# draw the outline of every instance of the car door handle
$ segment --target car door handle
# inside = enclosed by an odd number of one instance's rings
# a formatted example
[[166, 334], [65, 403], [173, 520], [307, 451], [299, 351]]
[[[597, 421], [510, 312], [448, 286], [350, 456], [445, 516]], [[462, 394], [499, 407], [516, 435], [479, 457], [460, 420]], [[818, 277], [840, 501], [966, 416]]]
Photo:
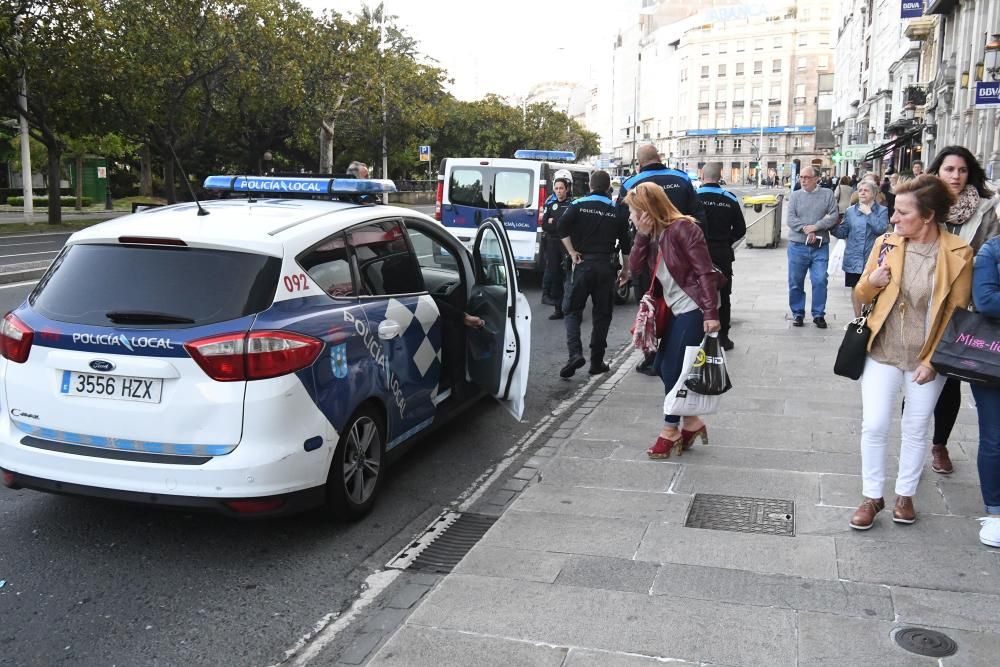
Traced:
[[378, 337], [384, 340], [388, 340], [399, 336], [400, 332], [400, 326], [396, 321], [389, 319], [380, 322], [378, 329]]

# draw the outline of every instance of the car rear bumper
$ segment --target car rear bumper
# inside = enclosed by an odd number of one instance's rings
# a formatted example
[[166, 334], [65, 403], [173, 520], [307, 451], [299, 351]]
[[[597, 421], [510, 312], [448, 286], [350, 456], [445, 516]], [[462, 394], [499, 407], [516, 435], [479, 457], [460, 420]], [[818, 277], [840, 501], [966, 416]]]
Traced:
[[65, 482], [22, 474], [1, 468], [4, 485], [14, 489], [28, 489], [61, 495], [97, 498], [138, 504], [153, 505], [170, 508], [209, 512], [241, 518], [265, 518], [299, 513], [322, 505], [326, 498], [325, 485], [276, 496], [247, 498], [215, 498], [117, 490]]

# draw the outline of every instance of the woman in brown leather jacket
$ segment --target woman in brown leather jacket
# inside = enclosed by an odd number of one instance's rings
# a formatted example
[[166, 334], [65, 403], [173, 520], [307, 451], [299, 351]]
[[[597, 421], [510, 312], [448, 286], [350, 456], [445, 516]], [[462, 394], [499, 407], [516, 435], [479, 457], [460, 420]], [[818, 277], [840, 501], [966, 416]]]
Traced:
[[[663, 381], [666, 393], [670, 391], [681, 374], [686, 346], [698, 346], [706, 333], [719, 331], [718, 296], [718, 279], [722, 274], [714, 269], [703, 233], [695, 220], [681, 214], [658, 185], [644, 182], [629, 192], [625, 199], [630, 211], [630, 217], [638, 232], [629, 259], [630, 272], [656, 276], [662, 287], [664, 298], [673, 315], [661, 340], [653, 365]], [[707, 427], [699, 416], [685, 416], [683, 426], [679, 416], [667, 414], [658, 438], [646, 452], [652, 458], [668, 458], [673, 451], [680, 455], [683, 450], [690, 448], [698, 437], [707, 445]]]

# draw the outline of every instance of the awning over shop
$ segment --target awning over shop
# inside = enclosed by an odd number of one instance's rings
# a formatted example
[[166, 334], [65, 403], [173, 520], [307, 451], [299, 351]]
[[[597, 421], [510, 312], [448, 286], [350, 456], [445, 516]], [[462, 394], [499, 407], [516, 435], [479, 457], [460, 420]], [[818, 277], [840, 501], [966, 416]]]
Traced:
[[875, 148], [864, 156], [863, 161], [867, 161], [881, 158], [889, 152], [898, 147], [906, 144], [914, 137], [919, 135], [922, 131], [922, 127], [909, 131]]

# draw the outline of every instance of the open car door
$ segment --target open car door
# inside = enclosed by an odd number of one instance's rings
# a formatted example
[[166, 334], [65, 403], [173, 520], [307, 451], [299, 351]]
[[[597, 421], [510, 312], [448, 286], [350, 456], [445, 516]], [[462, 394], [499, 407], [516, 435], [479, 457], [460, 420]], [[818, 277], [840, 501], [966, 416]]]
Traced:
[[478, 229], [473, 251], [473, 266], [474, 280], [466, 311], [483, 319], [486, 325], [482, 328], [468, 330], [467, 368], [471, 381], [493, 394], [519, 421], [522, 417], [528, 376], [530, 351], [530, 309], [527, 299], [518, 289], [512, 249], [504, 227], [496, 219], [490, 218], [483, 221]]

